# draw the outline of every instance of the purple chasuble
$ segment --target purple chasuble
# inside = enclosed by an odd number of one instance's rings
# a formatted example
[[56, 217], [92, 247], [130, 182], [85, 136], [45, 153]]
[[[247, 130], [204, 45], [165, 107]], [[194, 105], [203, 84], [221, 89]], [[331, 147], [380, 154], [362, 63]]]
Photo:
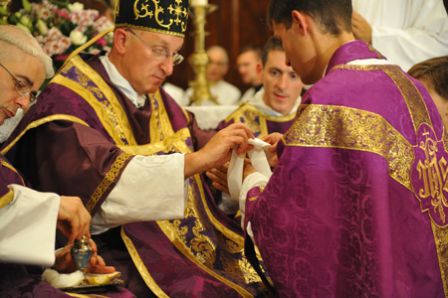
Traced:
[[[183, 142], [191, 151], [202, 146], [210, 136], [199, 130], [193, 118], [180, 107], [162, 89], [159, 95], [150, 96], [144, 107], [138, 109], [110, 81], [99, 59], [86, 62], [76, 56], [53, 80], [24, 118], [19, 127], [13, 134], [3, 150], [8, 152], [7, 156], [37, 189], [81, 197], [89, 211], [94, 214], [116, 184], [123, 170], [133, 155], [124, 152], [123, 146], [150, 146], [155, 134], [160, 135], [160, 140], [171, 137], [163, 128], [168, 125], [175, 134], [187, 130], [189, 135]], [[149, 222], [129, 224], [120, 229], [114, 229], [96, 237], [100, 253], [108, 264], [114, 265], [122, 272], [128, 288], [137, 296], [146, 297], [150, 295], [148, 288], [157, 296], [188, 297], [233, 297], [257, 295], [265, 291], [260, 279], [243, 254], [244, 239], [240, 231], [226, 224], [226, 218], [216, 207], [202, 176], [197, 175], [187, 180], [188, 185], [187, 216], [182, 220]], [[176, 151], [176, 147], [167, 147], [167, 151], [158, 151], [154, 154], [168, 154]], [[168, 117], [170, 123], [163, 123], [164, 115]], [[102, 108], [94, 110], [98, 104]]]
[[445, 297], [448, 258], [447, 245], [447, 164], [448, 156], [443, 143], [443, 126], [435, 105], [422, 85], [393, 65], [368, 65], [346, 64], [353, 60], [379, 58], [378, 54], [361, 41], [353, 41], [342, 46], [334, 53], [325, 76], [306, 93], [294, 123], [285, 135], [283, 144], [279, 145], [279, 164], [265, 189], [254, 188], [248, 192], [246, 207], [246, 221], [251, 223], [255, 241], [280, 297]]

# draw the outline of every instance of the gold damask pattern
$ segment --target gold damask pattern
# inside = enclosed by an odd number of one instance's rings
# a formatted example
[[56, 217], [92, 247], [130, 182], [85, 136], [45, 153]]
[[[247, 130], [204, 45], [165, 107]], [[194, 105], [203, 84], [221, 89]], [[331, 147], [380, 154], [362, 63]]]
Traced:
[[431, 219], [431, 223], [435, 241], [439, 263], [441, 274], [442, 281], [444, 288], [445, 296], [448, 297], [448, 283], [447, 285], [448, 271], [448, 228], [444, 228], [437, 226]]
[[122, 107], [115, 94], [98, 73], [94, 70], [77, 55], [65, 66], [60, 75], [55, 76], [51, 83], [56, 83], [72, 90], [83, 98], [94, 110], [100, 119], [107, 118], [110, 120], [104, 126], [109, 135], [116, 141], [118, 145], [127, 145], [131, 143], [136, 143], [127, 116]]
[[235, 111], [226, 118], [225, 121], [228, 122], [232, 120], [235, 122], [242, 122], [246, 124], [255, 134], [259, 134], [259, 136], [265, 136], [269, 134], [267, 126], [267, 121], [276, 122], [287, 122], [293, 120], [295, 116], [295, 113], [285, 116], [272, 116], [264, 113], [259, 109], [251, 104], [247, 103], [243, 104]]
[[391, 78], [407, 104], [415, 131], [415, 133], [424, 122], [432, 126], [432, 122], [422, 96], [416, 87], [401, 70], [401, 69], [393, 65], [339, 65], [332, 69], [341, 69], [363, 71], [383, 71]]
[[320, 105], [302, 105], [300, 115], [285, 135], [285, 142], [287, 146], [319, 147], [357, 150], [371, 152], [382, 156], [388, 163], [391, 177], [398, 182], [410, 190], [412, 190], [410, 171], [414, 158], [414, 153], [412, 145], [393, 127], [382, 117], [377, 114], [363, 110], [340, 106]]
[[125, 166], [127, 162], [132, 156], [129, 154], [122, 152], [116, 159], [102, 181], [95, 190], [88, 202], [85, 208], [91, 213], [95, 207], [108, 189], [110, 189], [111, 185], [117, 181], [120, 173]]

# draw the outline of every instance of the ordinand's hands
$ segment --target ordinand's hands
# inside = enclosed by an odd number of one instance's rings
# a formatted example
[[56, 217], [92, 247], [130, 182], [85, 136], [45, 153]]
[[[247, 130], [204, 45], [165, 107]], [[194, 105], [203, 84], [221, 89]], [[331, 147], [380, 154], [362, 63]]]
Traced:
[[247, 142], [249, 138], [253, 138], [253, 135], [249, 128], [245, 125], [240, 123], [235, 123], [221, 130], [200, 150], [196, 152], [185, 155], [185, 161], [184, 174], [186, 178], [198, 173], [200, 173], [222, 165], [230, 159], [233, 148], [237, 148], [238, 154], [243, 154], [252, 147]]
[[264, 141], [272, 145], [266, 149], [265, 150], [269, 164], [271, 168], [275, 168], [278, 164], [277, 147], [279, 141], [283, 138], [283, 134], [279, 133], [276, 132], [268, 135], [261, 139]]
[[[207, 177], [211, 179], [213, 186], [218, 190], [225, 193], [229, 194], [228, 184], [227, 179], [227, 173], [229, 165], [228, 162], [223, 165], [212, 169], [206, 172]], [[273, 133], [261, 139], [271, 145], [269, 148], [265, 149], [269, 163], [272, 168], [276, 167], [278, 163], [277, 148], [278, 142], [283, 138], [283, 134], [277, 133]], [[246, 159], [244, 164], [243, 179], [244, 179], [250, 174], [255, 172], [255, 170], [251, 163], [249, 159]]]
[[[54, 266], [51, 268], [61, 273], [69, 273], [73, 272], [77, 270], [76, 265], [72, 257], [71, 250], [73, 243], [69, 243], [64, 247], [56, 251], [56, 260]], [[115, 267], [111, 266], [107, 266], [103, 258], [99, 255], [98, 255], [96, 243], [91, 239], [89, 239], [89, 244], [92, 250], [92, 255], [90, 259], [89, 266], [87, 270], [88, 273], [92, 273], [103, 274], [112, 273], [116, 271]]]
[[229, 161], [222, 166], [215, 168], [212, 169], [206, 172], [207, 177], [212, 181], [212, 185], [219, 191], [229, 194], [227, 175], [229, 165]]
[[352, 29], [356, 39], [362, 40], [370, 44], [372, 44], [372, 28], [368, 21], [358, 13], [354, 11], [352, 15]]
[[91, 217], [89, 213], [85, 208], [80, 198], [78, 197], [61, 196], [60, 205], [58, 213], [57, 222], [57, 228], [64, 236], [68, 238], [68, 242], [72, 244], [75, 239], [81, 239], [84, 235], [90, 238], [90, 227]]

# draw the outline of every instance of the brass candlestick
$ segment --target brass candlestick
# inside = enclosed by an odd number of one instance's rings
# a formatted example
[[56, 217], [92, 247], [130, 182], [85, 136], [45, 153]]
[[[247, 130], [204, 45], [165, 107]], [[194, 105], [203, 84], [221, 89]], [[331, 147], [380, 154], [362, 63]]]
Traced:
[[195, 74], [195, 79], [189, 83], [190, 86], [193, 90], [190, 100], [192, 105], [200, 105], [205, 101], [211, 101], [216, 104], [218, 104], [216, 98], [211, 94], [206, 77], [206, 70], [208, 62], [208, 57], [205, 48], [205, 35], [206, 15], [216, 10], [216, 5], [196, 5], [191, 7], [193, 12], [192, 16], [194, 27], [194, 52], [190, 58], [190, 62]]

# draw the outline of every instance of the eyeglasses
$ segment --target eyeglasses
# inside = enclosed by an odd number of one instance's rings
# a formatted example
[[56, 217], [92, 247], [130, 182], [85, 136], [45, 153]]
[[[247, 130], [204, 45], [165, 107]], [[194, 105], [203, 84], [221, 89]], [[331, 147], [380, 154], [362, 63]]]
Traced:
[[36, 100], [37, 94], [37, 92], [32, 90], [32, 84], [24, 79], [20, 79], [18, 78], [7, 69], [4, 65], [0, 63], [0, 66], [9, 74], [12, 79], [13, 80], [16, 91], [22, 96], [30, 97], [29, 98], [30, 102], [32, 103]]
[[163, 60], [167, 59], [172, 58], [172, 62], [174, 66], [179, 65], [184, 59], [184, 57], [180, 54], [176, 52], [171, 53], [166, 47], [160, 45], [156, 45], [152, 46], [147, 44], [144, 40], [131, 29], [127, 28], [126, 31], [130, 32], [133, 36], [139, 40], [144, 46], [151, 50], [152, 53], [159, 59]]

